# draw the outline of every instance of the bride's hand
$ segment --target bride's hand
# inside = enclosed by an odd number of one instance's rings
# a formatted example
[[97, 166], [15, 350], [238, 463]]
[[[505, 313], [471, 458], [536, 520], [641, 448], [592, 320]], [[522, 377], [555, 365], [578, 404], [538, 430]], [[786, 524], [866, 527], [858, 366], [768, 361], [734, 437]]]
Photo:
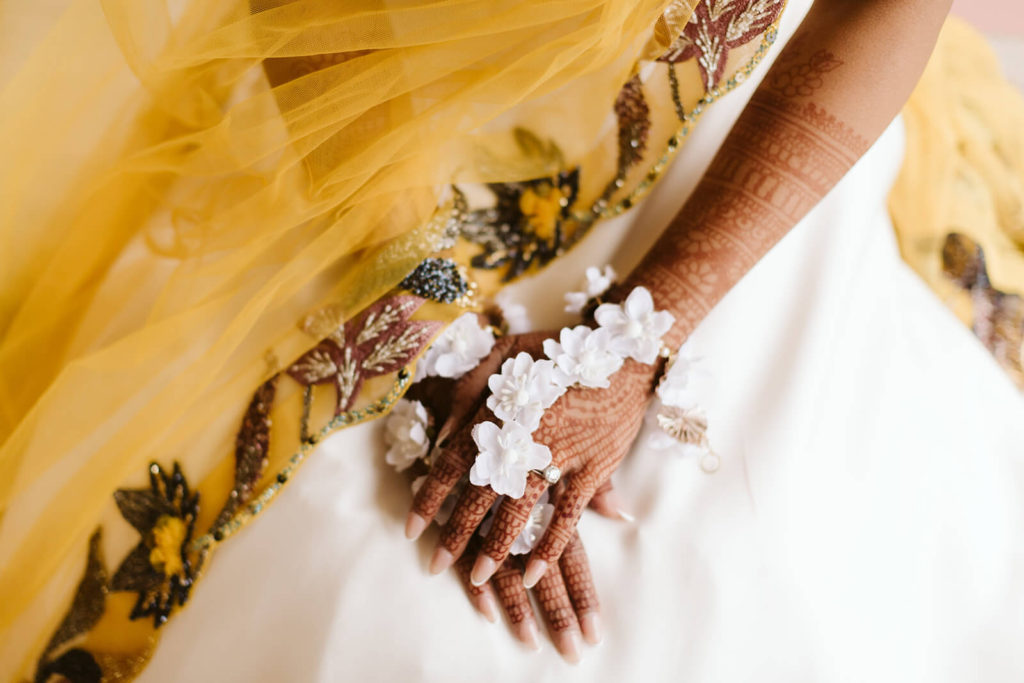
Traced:
[[[622, 516], [613, 491], [608, 490], [607, 482], [632, 443], [640, 427], [653, 387], [655, 367], [627, 359], [622, 367], [611, 376], [609, 389], [572, 387], [547, 410], [533, 438], [551, 449], [553, 464], [560, 468], [565, 489], [560, 492], [551, 524], [530, 555], [522, 581], [531, 588], [556, 564], [575, 533], [576, 525], [585, 507], [592, 502], [599, 511], [616, 516]], [[450, 415], [439, 431], [431, 471], [415, 498], [406, 526], [407, 537], [417, 538], [434, 517], [456, 484], [470, 471], [478, 451], [471, 435], [472, 426], [484, 420], [496, 421], [485, 405], [487, 378], [498, 369], [503, 360], [524, 351], [536, 358], [542, 357], [542, 340], [556, 336], [552, 333], [531, 333], [501, 338], [490, 355], [478, 367], [460, 379], [456, 387]], [[542, 477], [530, 474], [523, 497], [516, 499], [506, 498], [499, 506], [490, 530], [472, 564], [470, 574], [473, 585], [482, 585], [503, 565], [537, 501], [549, 485]], [[450, 519], [443, 529], [430, 569], [439, 574], [464, 554], [471, 538], [498, 496], [490, 487], [465, 486]]]

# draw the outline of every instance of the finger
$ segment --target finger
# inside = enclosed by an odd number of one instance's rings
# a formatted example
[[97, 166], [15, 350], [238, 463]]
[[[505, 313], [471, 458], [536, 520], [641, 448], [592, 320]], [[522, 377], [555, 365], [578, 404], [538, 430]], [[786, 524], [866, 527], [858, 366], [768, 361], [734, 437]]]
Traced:
[[609, 480], [599, 487], [590, 502], [590, 507], [603, 516], [608, 518], [631, 522], [635, 521], [635, 517], [628, 511], [629, 507], [625, 504], [624, 500]]
[[439, 574], [450, 566], [456, 558], [460, 557], [482, 521], [498, 496], [491, 488], [468, 485], [464, 489], [447, 523], [443, 529], [429, 568], [431, 573]]
[[583, 472], [571, 479], [555, 503], [555, 510], [550, 524], [546, 532], [532, 552], [524, 576], [524, 583], [531, 588], [547, 571], [548, 567], [557, 562], [567, 544], [572, 538], [581, 515], [591, 498], [595, 486], [589, 484], [590, 478]]
[[574, 533], [573, 537], [565, 549], [559, 561], [559, 567], [578, 620], [585, 641], [591, 644], [598, 644], [601, 639], [601, 629], [597, 594], [586, 553], [578, 533]]
[[437, 442], [442, 443], [452, 435], [467, 427], [473, 417], [473, 424], [481, 418], [476, 417], [488, 393], [488, 378], [498, 371], [502, 362], [515, 341], [512, 337], [504, 337], [497, 341], [488, 355], [474, 368], [457, 380], [453, 393], [454, 398], [449, 417], [438, 429]]
[[516, 561], [508, 560], [498, 569], [490, 583], [496, 588], [499, 600], [508, 617], [513, 632], [519, 640], [534, 650], [540, 650], [539, 632], [528, 593], [523, 585], [521, 575], [521, 569]]
[[479, 586], [474, 586], [469, 579], [472, 566], [472, 555], [466, 554], [455, 563], [455, 569], [463, 583], [472, 604], [488, 621], [495, 623], [499, 617], [497, 596], [493, 586], [489, 582]]
[[528, 474], [526, 488], [523, 496], [517, 499], [506, 498], [496, 512], [493, 524], [473, 569], [472, 580], [479, 585], [488, 579], [509, 555], [510, 548], [525, 526], [536, 503], [547, 486], [543, 478]]
[[548, 625], [552, 638], [558, 650], [567, 661], [575, 664], [580, 660], [581, 640], [581, 631], [560, 567], [556, 564], [538, 582], [535, 591], [542, 612]]
[[476, 447], [469, 434], [460, 433], [447, 446], [436, 450], [431, 469], [413, 501], [412, 508], [406, 522], [405, 535], [412, 540], [417, 539], [436, 514], [454, 487], [469, 470], [476, 455]]

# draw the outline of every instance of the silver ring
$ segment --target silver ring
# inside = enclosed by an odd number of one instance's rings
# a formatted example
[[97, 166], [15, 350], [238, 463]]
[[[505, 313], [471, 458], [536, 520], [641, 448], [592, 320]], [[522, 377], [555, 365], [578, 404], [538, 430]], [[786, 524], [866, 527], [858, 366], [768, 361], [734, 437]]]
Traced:
[[544, 479], [549, 485], [553, 485], [557, 484], [561, 477], [562, 472], [560, 468], [553, 464], [550, 464], [542, 470], [535, 469], [530, 471]]

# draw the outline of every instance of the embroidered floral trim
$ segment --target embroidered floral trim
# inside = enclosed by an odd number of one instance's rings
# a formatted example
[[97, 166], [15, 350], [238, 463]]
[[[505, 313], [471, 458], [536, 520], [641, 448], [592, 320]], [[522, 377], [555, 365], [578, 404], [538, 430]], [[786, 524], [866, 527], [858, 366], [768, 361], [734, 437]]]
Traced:
[[110, 583], [111, 590], [138, 592], [138, 598], [130, 616], [131, 620], [151, 615], [157, 628], [166, 622], [173, 608], [186, 602], [195, 576], [188, 550], [199, 509], [199, 494], [191, 492], [178, 463], [174, 464], [173, 472], [169, 474], [154, 462], [150, 466], [150, 488], [136, 490], [120, 489], [113, 495], [123, 518], [139, 532], [141, 540], [120, 565]]
[[337, 390], [336, 415], [351, 409], [364, 380], [369, 378], [393, 373], [411, 362], [427, 344], [441, 326], [440, 322], [409, 319], [424, 302], [420, 297], [399, 295], [384, 299], [372, 305], [350, 324], [342, 324], [329, 336], [295, 362], [286, 372], [302, 386], [333, 384]]

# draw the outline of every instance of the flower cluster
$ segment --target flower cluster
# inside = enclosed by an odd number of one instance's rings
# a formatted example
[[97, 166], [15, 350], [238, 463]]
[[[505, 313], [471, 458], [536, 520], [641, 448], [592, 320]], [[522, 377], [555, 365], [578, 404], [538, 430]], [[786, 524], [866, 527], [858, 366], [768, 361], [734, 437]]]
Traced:
[[[490, 485], [497, 494], [518, 498], [524, 494], [529, 471], [549, 467], [552, 456], [548, 448], [533, 441], [531, 434], [540, 424], [544, 412], [571, 386], [608, 388], [610, 376], [618, 370], [627, 358], [651, 364], [659, 353], [661, 336], [673, 325], [674, 318], [667, 312], [654, 310], [653, 299], [644, 287], [636, 287], [622, 305], [606, 303], [596, 309], [595, 318], [599, 326], [596, 330], [584, 325], [561, 329], [558, 340], [546, 339], [542, 345], [547, 359], [536, 360], [524, 352], [505, 360], [499, 372], [490, 377], [488, 383], [491, 393], [485, 404], [502, 423], [500, 427], [492, 422], [478, 423], [472, 434], [479, 452], [470, 474], [470, 482], [478, 486]], [[552, 466], [552, 476], [549, 481], [556, 481], [558, 474]], [[609, 279], [615, 275], [606, 267], [605, 272]], [[596, 279], [600, 275], [595, 267], [593, 275]]]
[[688, 355], [685, 344], [663, 376], [656, 390], [656, 403], [648, 413], [647, 422], [653, 430], [647, 440], [647, 445], [654, 449], [674, 451], [682, 455], [694, 454], [701, 458], [701, 467], [710, 472], [718, 467], [718, 457], [710, 449], [707, 434], [708, 423], [707, 418], [697, 401], [694, 381], [701, 373], [697, 366], [697, 360]]

